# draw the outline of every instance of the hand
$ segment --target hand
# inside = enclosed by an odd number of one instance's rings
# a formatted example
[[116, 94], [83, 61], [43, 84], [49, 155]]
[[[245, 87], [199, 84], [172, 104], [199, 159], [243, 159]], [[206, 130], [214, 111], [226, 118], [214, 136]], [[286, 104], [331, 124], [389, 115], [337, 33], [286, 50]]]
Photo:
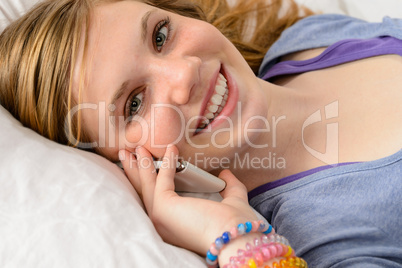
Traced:
[[154, 167], [151, 154], [143, 147], [137, 148], [136, 153], [137, 160], [131, 163], [132, 167], [130, 167], [130, 152], [123, 150], [124, 156], [122, 162], [126, 174], [143, 201], [148, 214], [158, 232], [165, 241], [171, 244], [191, 250], [204, 256], [214, 240], [224, 232], [240, 223], [258, 219], [248, 203], [246, 187], [229, 171], [225, 170], [220, 173], [219, 177], [225, 181], [227, 186], [221, 193], [223, 200], [219, 202], [190, 197], [181, 197], [174, 190], [174, 179], [178, 149], [174, 146], [167, 146], [162, 166], [157, 175]]

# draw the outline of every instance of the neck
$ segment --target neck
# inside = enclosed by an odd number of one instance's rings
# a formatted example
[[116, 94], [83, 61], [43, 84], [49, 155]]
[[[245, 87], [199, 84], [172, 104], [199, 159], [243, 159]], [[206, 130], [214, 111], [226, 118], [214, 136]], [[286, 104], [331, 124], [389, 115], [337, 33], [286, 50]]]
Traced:
[[236, 157], [233, 161], [233, 172], [246, 186], [249, 191], [258, 186], [304, 170], [314, 161], [308, 154], [303, 145], [302, 140], [303, 124], [310, 115], [316, 111], [310, 107], [318, 107], [319, 100], [309, 92], [302, 92], [292, 89], [275, 85], [261, 80], [261, 86], [269, 106], [266, 117], [269, 123], [269, 127], [254, 140], [252, 144], [260, 146], [248, 146], [236, 155]]

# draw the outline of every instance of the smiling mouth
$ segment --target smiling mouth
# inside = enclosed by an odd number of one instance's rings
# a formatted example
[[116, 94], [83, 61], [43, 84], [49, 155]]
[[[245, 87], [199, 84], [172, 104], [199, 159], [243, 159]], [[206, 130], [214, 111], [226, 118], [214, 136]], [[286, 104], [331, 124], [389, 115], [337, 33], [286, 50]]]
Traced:
[[221, 113], [227, 102], [229, 92], [227, 84], [227, 79], [220, 72], [215, 86], [214, 93], [211, 98], [208, 102], [205, 110], [202, 116], [203, 117], [198, 126], [196, 132], [197, 133], [203, 130]]

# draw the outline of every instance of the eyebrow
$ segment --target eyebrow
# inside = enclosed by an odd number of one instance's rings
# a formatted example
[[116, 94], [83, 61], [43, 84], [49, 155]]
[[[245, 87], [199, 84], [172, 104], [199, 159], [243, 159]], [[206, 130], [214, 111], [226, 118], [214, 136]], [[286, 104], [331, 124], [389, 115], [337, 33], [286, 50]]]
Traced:
[[113, 107], [113, 109], [109, 109], [110, 111], [110, 115], [113, 116], [114, 116], [114, 113], [117, 108], [116, 103], [122, 96], [126, 90], [128, 85], [128, 81], [126, 81], [121, 84], [121, 85], [114, 93], [110, 103], [111, 106], [108, 107]]
[[146, 37], [147, 35], [148, 21], [151, 14], [157, 11], [157, 9], [153, 9], [149, 11], [145, 13], [145, 14], [142, 18], [141, 23], [142, 21], [142, 40], [145, 44]]

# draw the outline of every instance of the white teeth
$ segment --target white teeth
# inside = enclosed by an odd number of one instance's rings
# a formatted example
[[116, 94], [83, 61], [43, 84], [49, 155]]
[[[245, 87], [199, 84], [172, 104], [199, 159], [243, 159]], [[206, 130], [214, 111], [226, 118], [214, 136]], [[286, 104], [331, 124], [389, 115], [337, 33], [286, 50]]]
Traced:
[[[222, 96], [224, 96], [225, 92], [226, 92], [226, 88], [224, 86], [218, 85], [217, 87], [216, 85], [215, 91], [216, 93]], [[226, 87], [226, 84], [225, 85]]]
[[204, 113], [204, 117], [205, 117], [200, 123], [199, 127], [197, 128], [201, 129], [205, 128], [218, 114], [220, 114], [226, 104], [228, 97], [228, 92], [227, 81], [225, 77], [220, 73], [218, 77], [217, 82], [215, 88], [215, 93], [211, 98], [209, 103], [208, 104]]
[[215, 113], [218, 109], [219, 107], [216, 105], [211, 105], [207, 108], [210, 112]]
[[226, 81], [222, 80], [218, 80], [217, 86], [218, 85], [224, 87], [228, 86], [227, 85]]
[[214, 118], [214, 114], [212, 113], [208, 113], [204, 116], [208, 119], [213, 119]]
[[217, 94], [216, 94], [211, 98], [211, 102], [216, 105], [220, 105], [222, 103], [223, 97], [221, 95]]

